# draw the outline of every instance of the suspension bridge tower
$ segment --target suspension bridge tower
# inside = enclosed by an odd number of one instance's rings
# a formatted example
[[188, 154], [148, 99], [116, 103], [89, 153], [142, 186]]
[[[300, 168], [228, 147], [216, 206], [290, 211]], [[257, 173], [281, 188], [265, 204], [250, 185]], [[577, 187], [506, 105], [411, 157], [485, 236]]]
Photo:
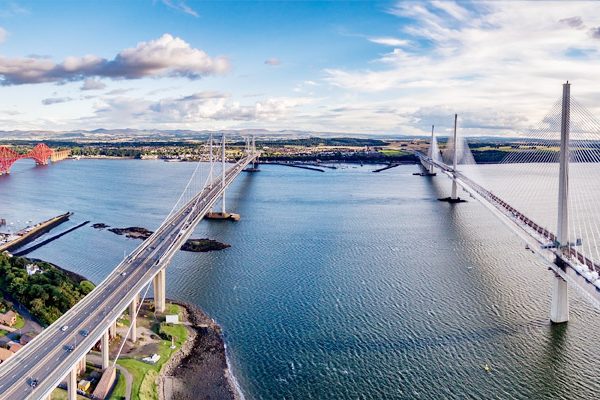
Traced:
[[[563, 85], [560, 142], [559, 165], [558, 215], [556, 244], [558, 252], [569, 253], [569, 221], [568, 206], [569, 192], [568, 188], [569, 184], [569, 162], [570, 152], [569, 147], [570, 125], [570, 85], [568, 81]], [[563, 323], [568, 321], [569, 317], [568, 289], [567, 282], [560, 276], [555, 274], [553, 281], [550, 320], [554, 323]], [[558, 266], [564, 268], [563, 262], [558, 257], [555, 262]]]
[[[228, 220], [237, 221], [240, 219], [240, 215], [235, 213], [228, 213], [226, 210], [226, 196], [225, 192], [226, 186], [226, 148], [225, 144], [226, 140], [224, 132], [221, 138], [221, 153], [220, 157], [221, 165], [221, 176], [220, 183], [216, 183], [220, 185], [222, 189], [221, 204], [221, 212], [215, 212], [213, 211], [209, 212], [205, 215], [205, 219], [220, 220]], [[211, 162], [210, 171], [210, 175], [212, 180], [212, 171], [214, 167], [212, 152], [212, 137], [211, 135], [210, 146], [210, 164]]]
[[458, 189], [457, 184], [457, 175], [458, 153], [457, 128], [457, 114], [455, 114], [454, 120], [453, 143], [453, 148], [452, 150], [453, 154], [452, 179], [452, 189], [450, 197], [442, 198], [437, 200], [453, 203], [457, 203], [466, 202], [466, 200], [460, 198], [457, 193]]
[[[246, 151], [248, 153], [256, 153], [256, 145], [255, 138], [253, 135], [251, 138], [247, 138]], [[258, 157], [252, 162], [252, 166], [247, 167], [249, 168], [244, 169], [245, 172], [258, 172], [260, 171], [259, 166], [259, 162]]]
[[[431, 160], [433, 161], [435, 154], [433, 152], [437, 150], [434, 145], [435, 139], [434, 129], [434, 125], [432, 125], [431, 132], [431, 136], [430, 155]], [[431, 162], [429, 167], [428, 174], [431, 176], [435, 176], [434, 164]]]

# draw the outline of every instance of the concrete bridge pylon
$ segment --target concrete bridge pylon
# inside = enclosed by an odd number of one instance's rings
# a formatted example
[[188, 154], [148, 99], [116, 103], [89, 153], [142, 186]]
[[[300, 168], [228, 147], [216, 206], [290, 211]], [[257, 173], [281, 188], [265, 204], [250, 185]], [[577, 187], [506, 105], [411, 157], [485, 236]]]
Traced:
[[[569, 189], [569, 164], [570, 108], [570, 85], [567, 81], [563, 86], [561, 126], [559, 162], [559, 179], [558, 202], [557, 246], [559, 251], [569, 252], [569, 215], [568, 211]], [[568, 321], [569, 317], [568, 287], [566, 282], [562, 277], [555, 274], [553, 278], [552, 294], [550, 318], [552, 323], [563, 323]], [[557, 259], [557, 265], [562, 266], [561, 260]]]

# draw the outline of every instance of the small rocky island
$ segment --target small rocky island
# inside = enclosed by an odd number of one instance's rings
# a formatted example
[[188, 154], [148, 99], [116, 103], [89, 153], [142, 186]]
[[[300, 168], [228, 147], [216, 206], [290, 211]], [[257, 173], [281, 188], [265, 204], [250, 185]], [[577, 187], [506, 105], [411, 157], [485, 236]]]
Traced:
[[[184, 251], [197, 252], [205, 252], [222, 250], [230, 247], [230, 245], [206, 238], [200, 239], [188, 239], [180, 249]], [[154, 232], [142, 227], [128, 227], [126, 228], [111, 228], [107, 230], [118, 235], [123, 235], [128, 238], [145, 240]], [[96, 223], [91, 226], [98, 229], [110, 228], [109, 227], [108, 225], [101, 223]]]
[[151, 236], [153, 232], [141, 227], [129, 227], [125, 228], [111, 228], [107, 230], [118, 235], [124, 235], [128, 238], [144, 240]]

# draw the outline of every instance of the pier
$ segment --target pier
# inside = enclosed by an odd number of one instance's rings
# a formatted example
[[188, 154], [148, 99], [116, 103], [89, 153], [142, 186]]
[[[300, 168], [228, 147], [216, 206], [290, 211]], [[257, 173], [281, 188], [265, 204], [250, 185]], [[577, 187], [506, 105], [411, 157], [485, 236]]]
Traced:
[[68, 220], [72, 214], [71, 212], [67, 212], [67, 213], [59, 215], [48, 220], [39, 223], [33, 226], [25, 228], [14, 234], [4, 234], [7, 236], [2, 240], [0, 240], [0, 252], [7, 251], [11, 251], [28, 243], [57, 226]]

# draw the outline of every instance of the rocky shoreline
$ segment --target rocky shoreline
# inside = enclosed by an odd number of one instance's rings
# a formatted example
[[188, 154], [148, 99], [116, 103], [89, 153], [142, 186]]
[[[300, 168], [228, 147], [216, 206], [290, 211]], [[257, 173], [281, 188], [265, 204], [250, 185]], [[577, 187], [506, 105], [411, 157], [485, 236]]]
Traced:
[[188, 338], [181, 348], [164, 366], [159, 379], [158, 389], [160, 400], [195, 400], [200, 399], [223, 400], [240, 400], [241, 396], [236, 389], [235, 383], [227, 364], [224, 342], [221, 327], [198, 307], [192, 304], [178, 301], [171, 301], [175, 304], [182, 306], [185, 314], [184, 320], [188, 322]]

